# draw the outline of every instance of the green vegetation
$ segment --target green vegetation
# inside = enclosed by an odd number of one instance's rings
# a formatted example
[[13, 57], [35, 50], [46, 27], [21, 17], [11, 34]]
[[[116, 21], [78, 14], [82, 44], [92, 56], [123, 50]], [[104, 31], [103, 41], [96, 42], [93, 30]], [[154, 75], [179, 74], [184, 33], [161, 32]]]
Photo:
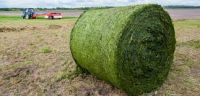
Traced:
[[164, 11], [162, 7], [158, 5], [153, 5], [143, 5], [124, 7], [114, 8], [108, 9], [92, 10], [85, 12], [78, 20], [75, 26], [72, 31], [71, 36], [71, 50], [74, 58], [77, 64], [84, 70], [88, 70], [92, 74], [96, 76], [101, 79], [105, 80], [117, 87], [123, 89], [130, 95], [136, 95], [141, 94], [145, 92], [150, 92], [155, 89], [162, 85], [168, 74], [171, 64], [172, 64], [175, 47], [175, 34], [171, 19], [168, 14]]
[[[105, 6], [103, 7], [87, 7], [73, 8], [66, 8], [62, 7], [52, 8], [34, 8], [32, 9], [40, 11], [47, 10], [83, 10], [96, 9], [101, 9], [114, 8], [109, 6]], [[21, 11], [25, 8], [0, 8], [0, 11]]]
[[12, 25], [16, 27], [19, 26], [23, 26], [27, 24], [30, 25], [34, 26], [38, 26], [39, 24], [39, 26], [54, 25], [58, 23], [61, 24], [65, 24], [67, 22], [75, 22], [77, 19], [77, 17], [63, 17], [63, 19], [59, 19], [51, 20], [43, 18], [36, 19], [26, 20], [21, 18], [23, 17], [17, 16], [0, 16], [0, 26], [7, 26], [5, 25], [9, 26], [11, 21], [12, 23]]
[[3, 20], [18, 20], [22, 18], [19, 16], [0, 16], [0, 22]]
[[22, 10], [22, 8], [0, 8], [0, 11], [18, 11]]
[[52, 52], [51, 48], [47, 47], [43, 47], [42, 49], [41, 47], [41, 52], [44, 53], [51, 53]]
[[190, 46], [193, 46], [195, 48], [200, 48], [200, 40], [196, 41], [192, 41], [194, 40], [188, 42]]
[[[0, 16], [0, 20], [22, 20], [22, 17], [18, 16]], [[77, 17], [63, 17], [63, 19], [77, 19]], [[45, 18], [41, 16], [42, 17], [36, 18], [38, 19], [42, 19], [47, 20]]]
[[183, 27], [190, 28], [200, 28], [200, 22], [199, 24], [200, 20], [182, 20], [174, 22], [175, 26], [175, 27], [180, 28], [185, 28]]
[[179, 43], [178, 46], [182, 45], [186, 45], [196, 48], [200, 48], [200, 40], [190, 40], [192, 41], [182, 42], [184, 43]]

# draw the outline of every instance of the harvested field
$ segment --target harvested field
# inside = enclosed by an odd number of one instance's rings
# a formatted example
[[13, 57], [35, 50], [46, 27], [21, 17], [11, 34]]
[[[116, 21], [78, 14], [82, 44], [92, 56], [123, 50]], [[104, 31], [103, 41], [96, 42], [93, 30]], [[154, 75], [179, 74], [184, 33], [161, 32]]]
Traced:
[[[82, 15], [83, 11], [84, 10], [52, 10], [54, 11], [50, 10], [45, 10], [47, 11], [36, 11], [38, 12], [42, 12], [40, 13], [45, 12], [58, 12], [63, 13], [64, 16], [73, 17], [79, 17], [81, 13]], [[22, 16], [22, 12], [20, 11], [0, 11], [0, 16]]]
[[[42, 28], [35, 27], [25, 26], [23, 27], [0, 27], [0, 32], [16, 32], [28, 30], [38, 30]], [[44, 30], [46, 30], [45, 28]]]
[[[44, 95], [53, 96], [57, 95], [64, 96], [127, 96], [126, 93], [100, 80], [93, 76], [84, 74], [80, 75], [74, 71], [77, 65], [73, 61], [69, 47], [69, 40], [70, 32], [75, 23], [78, 18], [70, 18], [59, 20], [48, 20], [44, 19], [30, 20], [23, 20], [18, 18], [12, 17], [7, 17], [1, 18], [0, 16], [0, 28], [6, 29], [7, 28], [15, 28], [16, 30], [11, 30], [8, 32], [0, 32], [0, 95], [7, 96], [19, 95], [21, 96], [40, 95], [38, 96]], [[167, 80], [161, 88], [151, 93], [144, 94], [144, 96], [148, 95], [159, 96], [200, 96], [200, 78], [199, 74], [200, 66], [200, 46], [200, 26], [200, 20], [183, 20], [181, 21], [175, 21], [174, 24], [175, 25], [177, 42], [174, 62], [171, 69]], [[27, 29], [23, 30], [19, 30], [17, 29], [27, 27]], [[53, 26], [57, 28], [48, 29]], [[37, 28], [33, 30], [31, 28]]]
[[[192, 19], [200, 19], [200, 8], [195, 8], [197, 9], [164, 9], [169, 12], [170, 16], [174, 19], [172, 20], [177, 20]], [[79, 17], [83, 12], [83, 10], [55, 10], [55, 12], [60, 12], [64, 14], [64, 16], [73, 17]], [[0, 11], [0, 16], [21, 16], [22, 12], [20, 11]], [[43, 12], [45, 11], [41, 11], [39, 12]], [[49, 11], [48, 9], [47, 12]]]

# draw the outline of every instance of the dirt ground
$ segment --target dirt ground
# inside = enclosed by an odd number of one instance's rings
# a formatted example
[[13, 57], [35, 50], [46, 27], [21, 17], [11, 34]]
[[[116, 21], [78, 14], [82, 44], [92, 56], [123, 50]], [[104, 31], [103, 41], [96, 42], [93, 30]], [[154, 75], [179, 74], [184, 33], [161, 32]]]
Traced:
[[[81, 75], [75, 72], [76, 65], [72, 58], [69, 46], [69, 42], [70, 32], [75, 23], [78, 18], [71, 18], [73, 19], [53, 20], [2, 20], [0, 23], [0, 96], [19, 96], [62, 96], [126, 96], [126, 93], [90, 75]], [[174, 23], [176, 31], [177, 45], [174, 62], [171, 70], [169, 74], [168, 78], [162, 87], [154, 92], [143, 95], [154, 96], [200, 96], [200, 37], [200, 20], [184, 20], [182, 21], [175, 21]]]

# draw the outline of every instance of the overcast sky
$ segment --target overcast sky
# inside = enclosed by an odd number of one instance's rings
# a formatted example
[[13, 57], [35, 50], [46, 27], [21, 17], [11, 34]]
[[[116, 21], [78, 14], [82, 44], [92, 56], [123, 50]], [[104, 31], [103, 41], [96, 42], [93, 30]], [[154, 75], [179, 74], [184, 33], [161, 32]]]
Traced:
[[86, 7], [103, 6], [119, 6], [132, 5], [137, 4], [152, 3], [156, 3], [162, 5], [187, 5], [200, 6], [200, 0], [0, 0], [0, 6], [1, 8], [10, 7], [17, 7], [21, 8], [34, 7], [32, 8], [40, 7], [44, 8], [61, 7]]

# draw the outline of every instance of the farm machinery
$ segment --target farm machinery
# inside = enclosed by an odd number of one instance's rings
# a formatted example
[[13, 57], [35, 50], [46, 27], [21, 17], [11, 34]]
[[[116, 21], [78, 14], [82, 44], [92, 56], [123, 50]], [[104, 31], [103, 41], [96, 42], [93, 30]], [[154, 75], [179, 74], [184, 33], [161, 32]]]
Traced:
[[23, 19], [37, 19], [37, 17], [42, 16], [44, 16], [44, 18], [51, 19], [59, 19], [63, 18], [63, 17], [62, 13], [53, 12], [39, 13], [35, 12], [33, 8], [26, 8], [23, 12], [23, 17], [22, 15]]

